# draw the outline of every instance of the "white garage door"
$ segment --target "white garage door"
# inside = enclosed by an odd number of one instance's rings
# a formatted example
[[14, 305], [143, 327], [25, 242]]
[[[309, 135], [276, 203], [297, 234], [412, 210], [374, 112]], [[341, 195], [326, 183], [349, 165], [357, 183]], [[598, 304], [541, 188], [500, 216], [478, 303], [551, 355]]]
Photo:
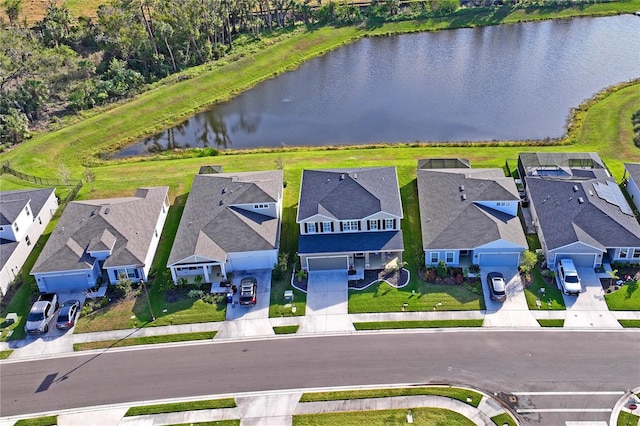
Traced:
[[567, 258], [571, 259], [576, 267], [593, 267], [595, 262], [596, 254], [556, 254], [556, 265], [560, 259]]
[[252, 270], [267, 269], [272, 269], [273, 265], [271, 262], [269, 255], [260, 255], [256, 256], [247, 256], [236, 258], [231, 258], [231, 263], [234, 271]]
[[519, 262], [519, 253], [480, 253], [478, 262], [480, 266], [517, 266]]
[[347, 270], [348, 266], [348, 257], [344, 256], [345, 257], [335, 257], [313, 258], [307, 258], [309, 272], [310, 271], [335, 270]]

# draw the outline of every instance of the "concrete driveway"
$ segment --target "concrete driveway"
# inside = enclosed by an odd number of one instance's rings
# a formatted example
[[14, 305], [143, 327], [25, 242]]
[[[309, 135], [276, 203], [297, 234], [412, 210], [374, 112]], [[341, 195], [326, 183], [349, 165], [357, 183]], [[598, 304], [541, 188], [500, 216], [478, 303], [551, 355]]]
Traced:
[[[233, 277], [232, 283], [237, 286], [238, 291], [233, 298], [234, 304], [227, 304], [226, 320], [217, 333], [216, 338], [231, 338], [257, 336], [274, 335], [273, 329], [269, 320], [270, 291], [271, 287], [271, 270], [256, 270], [254, 271], [248, 271], [245, 274]], [[239, 303], [240, 283], [242, 279], [251, 275], [256, 278], [258, 284], [256, 305], [251, 306], [241, 306]]]
[[563, 295], [567, 311], [564, 326], [564, 328], [623, 328], [620, 324], [609, 310], [604, 297], [604, 292], [598, 277], [593, 268], [586, 268], [578, 267], [578, 273], [582, 282], [583, 292], [576, 296], [571, 296]]
[[[516, 267], [502, 266], [493, 266], [491, 267], [483, 267], [482, 276], [483, 291], [486, 308], [486, 315], [483, 323], [483, 327], [523, 327], [528, 328], [540, 326], [529, 310], [520, 276]], [[506, 287], [507, 299], [503, 302], [497, 302], [490, 299], [489, 286], [486, 277], [489, 272], [498, 272], [502, 274], [507, 284]]]
[[313, 271], [309, 273], [307, 291], [306, 314], [297, 333], [319, 333], [349, 331], [355, 330], [348, 314], [348, 279], [346, 271]]

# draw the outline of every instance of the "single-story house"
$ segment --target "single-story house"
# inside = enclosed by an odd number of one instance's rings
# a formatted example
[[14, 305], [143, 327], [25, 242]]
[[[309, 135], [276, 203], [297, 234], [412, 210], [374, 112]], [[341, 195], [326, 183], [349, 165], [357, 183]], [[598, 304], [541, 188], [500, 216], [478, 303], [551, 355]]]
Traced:
[[167, 266], [171, 272], [174, 284], [183, 279], [189, 282], [211, 283], [213, 289], [228, 278], [229, 272], [265, 269], [272, 269], [277, 262], [279, 249], [283, 187], [283, 170], [235, 173], [216, 173], [216, 169], [210, 169], [208, 173], [196, 175], [192, 185], [169, 258]]
[[6, 191], [0, 192], [0, 300], [6, 293], [7, 289], [16, 277], [30, 253], [56, 211], [58, 207], [58, 203], [54, 188], [43, 189]]
[[460, 160], [455, 167], [436, 159], [432, 161], [420, 161], [417, 173], [417, 181], [422, 239], [426, 265], [436, 265], [442, 260], [449, 266], [519, 266], [522, 253], [528, 246], [518, 215], [519, 197], [514, 179], [505, 175], [501, 168], [471, 169], [467, 160]]
[[78, 201], [69, 203], [31, 271], [41, 292], [54, 292], [74, 290], [86, 290], [94, 287], [101, 282], [116, 283], [124, 276], [135, 282], [147, 279], [169, 208], [168, 187], [159, 187], [139, 188], [132, 197]]
[[[527, 194], [530, 200], [532, 218], [538, 234], [548, 267], [554, 268], [559, 258], [571, 258], [576, 266], [589, 267], [599, 267], [604, 263], [613, 261], [640, 262], [640, 226], [615, 179], [611, 177], [596, 153], [566, 153], [560, 155], [570, 157], [576, 155], [579, 160], [565, 167], [561, 167], [561, 173], [547, 173], [548, 170], [554, 170], [554, 164], [541, 164], [538, 169], [532, 167], [524, 178]], [[591, 166], [581, 161], [588, 155], [595, 160]]]
[[628, 193], [631, 199], [634, 204], [636, 212], [640, 209], [640, 163], [624, 163], [625, 171], [626, 188]]
[[356, 270], [361, 277], [364, 270], [384, 269], [401, 264], [404, 246], [401, 228], [403, 213], [397, 176], [395, 167], [364, 168], [315, 170], [303, 170], [296, 221], [300, 228], [298, 251], [302, 268], [308, 271], [327, 270]]

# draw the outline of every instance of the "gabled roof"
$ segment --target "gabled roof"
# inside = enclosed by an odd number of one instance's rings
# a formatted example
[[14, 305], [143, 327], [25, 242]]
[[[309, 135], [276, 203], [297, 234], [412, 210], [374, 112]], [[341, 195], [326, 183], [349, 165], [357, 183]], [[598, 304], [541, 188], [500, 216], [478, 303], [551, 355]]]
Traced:
[[538, 222], [549, 250], [565, 246], [572, 243], [581, 242], [600, 249], [619, 247], [640, 247], [640, 227], [624, 197], [607, 195], [601, 188], [610, 188], [614, 193], [617, 186], [613, 178], [587, 179], [556, 179], [545, 177], [532, 176], [526, 178], [530, 199], [538, 218]]
[[45, 189], [6, 191], [0, 192], [0, 225], [11, 225], [17, 218], [26, 205], [30, 202], [30, 208], [34, 217], [38, 216], [42, 208], [46, 202], [54, 192], [56, 188], [47, 188]]
[[280, 169], [275, 171], [232, 173], [200, 174], [195, 176], [167, 264], [172, 265], [194, 255], [225, 262], [228, 253], [277, 249], [279, 245], [279, 219], [239, 208], [238, 204], [275, 203], [281, 198], [283, 187], [283, 173]]
[[56, 227], [41, 253], [31, 273], [41, 273], [85, 269], [90, 268], [94, 261], [87, 251], [111, 249], [111, 254], [104, 262], [104, 268], [131, 265], [144, 265], [145, 260], [163, 204], [168, 194], [168, 187], [139, 188], [133, 197], [79, 201], [75, 201], [68, 204]]
[[397, 175], [395, 167], [380, 167], [376, 168], [331, 169], [323, 170], [303, 170], [297, 217], [297, 223], [315, 215], [320, 214], [332, 219], [338, 220], [361, 219], [380, 212], [384, 212], [399, 218], [403, 218]]
[[625, 168], [627, 172], [631, 178], [636, 184], [636, 185], [640, 187], [640, 163], [624, 163]]
[[527, 248], [526, 239], [518, 218], [482, 205], [483, 201], [519, 201], [518, 192], [513, 179], [505, 176], [501, 169], [492, 169], [440, 169], [418, 170], [417, 179], [421, 226], [424, 249], [472, 249], [497, 240], [505, 240]]

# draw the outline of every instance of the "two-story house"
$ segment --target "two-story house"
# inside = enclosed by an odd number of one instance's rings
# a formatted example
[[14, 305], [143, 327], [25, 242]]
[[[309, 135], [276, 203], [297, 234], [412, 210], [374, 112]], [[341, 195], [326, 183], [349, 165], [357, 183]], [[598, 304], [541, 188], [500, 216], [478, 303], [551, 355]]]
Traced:
[[55, 292], [90, 289], [101, 282], [116, 284], [123, 276], [134, 282], [147, 279], [169, 208], [168, 187], [138, 188], [132, 197], [75, 201], [68, 204], [57, 225], [30, 273], [35, 277], [40, 292]]
[[283, 171], [277, 170], [256, 172], [199, 174], [195, 176], [167, 263], [175, 283], [184, 280], [191, 282], [212, 283], [212, 291], [227, 279], [228, 272], [268, 269], [272, 269], [278, 260], [283, 188]]
[[628, 262], [640, 262], [640, 226], [631, 208], [615, 180], [609, 173], [597, 153], [526, 153], [519, 156], [519, 167], [531, 205], [532, 216], [549, 268], [554, 267], [560, 258], [571, 258], [577, 267], [599, 267], [604, 263], [613, 261]]
[[463, 159], [434, 159], [420, 161], [417, 173], [417, 181], [422, 239], [426, 265], [436, 265], [442, 260], [449, 266], [468, 266], [472, 264], [483, 266], [518, 266], [522, 253], [527, 247], [527, 241], [517, 214], [520, 199], [517, 188], [513, 179], [505, 176], [503, 170], [498, 168], [470, 169], [469, 162]]
[[54, 188], [44, 189], [8, 191], [0, 191], [0, 300], [6, 292], [10, 284], [16, 277], [33, 248], [56, 211], [58, 207], [58, 203]]
[[640, 163], [624, 163], [625, 171], [626, 188], [628, 193], [635, 207], [636, 211], [640, 210]]
[[366, 270], [384, 269], [401, 263], [404, 246], [401, 228], [403, 213], [396, 171], [395, 167], [316, 170], [304, 170], [302, 174], [297, 219], [300, 231], [298, 251], [302, 268], [308, 271], [327, 270], [356, 270], [359, 276]]

